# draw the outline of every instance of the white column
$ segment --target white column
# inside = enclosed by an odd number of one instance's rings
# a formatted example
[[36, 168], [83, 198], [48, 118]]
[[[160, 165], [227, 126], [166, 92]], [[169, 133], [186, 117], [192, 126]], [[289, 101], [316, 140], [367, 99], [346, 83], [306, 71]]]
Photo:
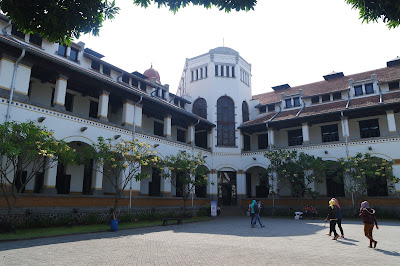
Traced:
[[24, 95], [28, 95], [29, 86], [31, 74], [31, 68], [32, 66], [27, 64], [21, 63], [19, 63], [16, 77], [15, 86], [15, 92]]
[[349, 137], [349, 130], [348, 121], [347, 117], [343, 117], [341, 120], [342, 124], [342, 133], [343, 137]]
[[104, 91], [100, 94], [99, 98], [98, 117], [101, 120], [108, 121], [108, 111], [109, 99], [109, 95], [110, 93], [106, 91]]
[[275, 131], [273, 129], [269, 129], [268, 132], [268, 146], [271, 147], [275, 147]]
[[94, 170], [92, 174], [92, 179], [91, 190], [94, 195], [102, 195], [103, 193], [103, 166], [96, 164], [96, 162], [94, 162]]
[[129, 100], [125, 100], [123, 104], [122, 123], [125, 126], [133, 126], [134, 120], [134, 106], [133, 102]]
[[207, 145], [208, 149], [212, 149], [213, 145], [213, 130], [211, 130], [211, 131], [207, 133]]
[[168, 115], [164, 117], [164, 137], [171, 138], [172, 132], [171, 133], [172, 128], [171, 121], [172, 117], [169, 115]]
[[66, 48], [66, 58], [70, 58], [71, 48], [72, 47], [68, 46]]
[[309, 134], [309, 130], [308, 123], [303, 123], [302, 126], [303, 143], [304, 144], [309, 144], [310, 142]]
[[388, 110], [387, 112], [386, 110], [387, 116], [387, 121], [388, 125], [389, 133], [396, 133], [397, 131], [395, 119], [394, 115], [394, 111], [392, 110]]
[[53, 165], [53, 167], [46, 170], [44, 174], [43, 192], [49, 194], [55, 194], [57, 193], [56, 186], [57, 168], [58, 164], [59, 163], [55, 162], [51, 164]]
[[237, 173], [237, 198], [240, 204], [240, 200], [244, 198], [246, 198], [247, 191], [246, 190], [246, 174], [242, 171], [244, 170], [239, 170]]
[[194, 125], [190, 125], [188, 128], [188, 142], [189, 144], [194, 143], [195, 139], [195, 129]]
[[56, 107], [63, 109], [65, 109], [65, 101], [67, 85], [67, 77], [60, 74], [56, 81], [55, 91], [54, 96], [53, 103], [55, 106]]
[[136, 107], [135, 108], [134, 123], [136, 128], [141, 128], [142, 126], [142, 108], [143, 106], [139, 104], [138, 104], [134, 106]]
[[[160, 191], [164, 198], [165, 197], [171, 197], [172, 186], [168, 179], [162, 178], [161, 177], [161, 182], [160, 187], [161, 185]], [[171, 171], [166, 169], [163, 170], [168, 172], [171, 176]]]

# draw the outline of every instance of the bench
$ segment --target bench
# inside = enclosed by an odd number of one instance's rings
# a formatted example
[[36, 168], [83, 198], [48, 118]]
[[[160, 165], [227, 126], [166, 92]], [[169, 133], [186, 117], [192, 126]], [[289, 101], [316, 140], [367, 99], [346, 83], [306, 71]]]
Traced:
[[181, 225], [182, 223], [182, 219], [184, 218], [175, 217], [177, 218], [162, 218], [163, 223], [162, 225], [164, 226], [168, 224], [168, 221], [172, 221], [176, 220], [178, 225]]

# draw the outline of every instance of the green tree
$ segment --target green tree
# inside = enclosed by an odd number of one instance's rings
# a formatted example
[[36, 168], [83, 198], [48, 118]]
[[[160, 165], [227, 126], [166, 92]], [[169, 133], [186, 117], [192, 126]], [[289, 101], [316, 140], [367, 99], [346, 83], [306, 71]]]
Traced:
[[55, 166], [57, 162], [66, 163], [70, 163], [74, 161], [74, 151], [72, 151], [66, 142], [56, 139], [52, 132], [31, 122], [17, 123], [19, 122], [8, 122], [0, 125], [0, 139], [2, 140], [0, 144], [0, 185], [1, 193], [8, 207], [7, 218], [7, 224], [13, 226], [12, 215], [20, 196], [24, 191], [26, 186], [38, 173], [42, 173]]
[[400, 1], [396, 0], [344, 0], [349, 4], [355, 9], [359, 9], [360, 18], [362, 21], [367, 23], [372, 22], [376, 22], [381, 19], [387, 24], [388, 28], [397, 28], [400, 24]]
[[[99, 0], [32, 0], [28, 1], [24, 0], [0, 0], [0, 9], [10, 18], [17, 28], [27, 34], [31, 34], [36, 33], [52, 42], [70, 43], [73, 38], [78, 38], [82, 33], [86, 34], [89, 33], [97, 36], [102, 25], [105, 20], [111, 20], [119, 13], [119, 8], [115, 6], [115, 1]], [[184, 7], [191, 3], [195, 5], [200, 5], [208, 8], [215, 6], [227, 12], [231, 10], [252, 10], [257, 2], [256, 0], [172, 0], [168, 1], [164, 0], [132, 0], [136, 6], [148, 7], [151, 2], [155, 2], [159, 7], [164, 6], [168, 6], [171, 11], [176, 12], [179, 8]]]
[[99, 136], [98, 143], [92, 144], [91, 148], [85, 150], [84, 160], [93, 159], [96, 166], [93, 170], [103, 173], [103, 177], [107, 179], [115, 191], [114, 197], [113, 216], [114, 220], [118, 218], [118, 214], [117, 209], [120, 199], [124, 196], [124, 192], [131, 180], [139, 181], [150, 176], [141, 172], [141, 167], [151, 165], [155, 166], [162, 161], [157, 155], [155, 151], [151, 151], [151, 146], [143, 142], [139, 142], [137, 139], [133, 141], [128, 141], [122, 140], [117, 143], [113, 144], [111, 139], [105, 139]]
[[177, 155], [172, 155], [168, 156], [164, 159], [164, 163], [159, 167], [162, 171], [162, 176], [172, 184], [175, 188], [178, 193], [182, 195], [182, 198], [184, 202], [184, 213], [186, 216], [186, 204], [190, 194], [194, 191], [196, 186], [203, 186], [208, 184], [208, 180], [206, 174], [206, 170], [203, 164], [205, 163], [200, 153], [195, 156], [188, 153], [184, 151], [180, 151]]
[[361, 201], [361, 197], [367, 195], [369, 191], [379, 195], [385, 195], [391, 193], [395, 183], [399, 182], [400, 179], [394, 176], [392, 172], [392, 166], [393, 162], [377, 157], [373, 157], [369, 154], [358, 153], [353, 157], [341, 158], [339, 161], [343, 167], [345, 176], [344, 183], [345, 190], [352, 195], [352, 201], [354, 212], [357, 209]]
[[306, 154], [302, 152], [284, 150], [266, 151], [265, 156], [270, 162], [267, 172], [269, 176], [274, 182], [275, 187], [272, 187], [271, 194], [279, 193], [279, 191], [286, 186], [290, 186], [291, 190], [292, 196], [298, 198], [299, 204], [299, 208], [302, 208], [302, 203], [303, 197], [307, 194], [314, 198], [319, 194], [311, 189], [311, 184], [321, 182], [323, 181], [324, 163], [321, 158]]

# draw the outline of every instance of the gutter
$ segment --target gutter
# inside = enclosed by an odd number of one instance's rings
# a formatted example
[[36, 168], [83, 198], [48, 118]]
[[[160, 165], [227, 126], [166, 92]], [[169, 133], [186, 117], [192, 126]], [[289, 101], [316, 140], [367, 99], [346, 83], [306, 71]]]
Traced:
[[349, 86], [348, 93], [348, 99], [346, 104], [345, 109], [349, 109], [350, 99], [350, 88]]
[[302, 107], [299, 111], [295, 116], [296, 117], [298, 117], [305, 107], [305, 103], [303, 97], [304, 96], [301, 96], [302, 104], [303, 102]]
[[[199, 119], [199, 117], [181, 108], [179, 108], [174, 105], [170, 104], [167, 102], [163, 102], [159, 101], [145, 93], [138, 90], [134, 90], [128, 87], [121, 83], [116, 82], [112, 80], [102, 77], [85, 69], [77, 67], [73, 65], [53, 57], [47, 55], [21, 43], [11, 41], [10, 39], [0, 36], [0, 41], [1, 41], [14, 47], [21, 48], [21, 49], [25, 48], [29, 52], [40, 57], [48, 60], [58, 64], [64, 67], [71, 68], [75, 71], [88, 76], [117, 87], [130, 93], [134, 93], [134, 94], [142, 97], [153, 102], [158, 103], [171, 108], [176, 111], [190, 117], [194, 119]], [[216, 126], [207, 120], [206, 120], [201, 119], [201, 121], [211, 126]], [[145, 82], [147, 84], [149, 83]]]
[[[346, 153], [346, 157], [350, 156], [349, 155], [348, 143], [347, 128], [347, 127], [344, 128], [344, 129], [346, 133], [345, 137]], [[344, 118], [344, 115], [342, 110], [341, 113], [340, 112], [342, 118]], [[342, 126], [344, 126], [344, 123], [342, 123]]]

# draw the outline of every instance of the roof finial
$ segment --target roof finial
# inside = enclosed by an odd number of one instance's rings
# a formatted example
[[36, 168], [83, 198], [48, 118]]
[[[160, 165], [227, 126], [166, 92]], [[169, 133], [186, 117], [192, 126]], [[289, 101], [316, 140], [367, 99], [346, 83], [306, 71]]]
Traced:
[[151, 68], [153, 68], [152, 63], [151, 61]]

